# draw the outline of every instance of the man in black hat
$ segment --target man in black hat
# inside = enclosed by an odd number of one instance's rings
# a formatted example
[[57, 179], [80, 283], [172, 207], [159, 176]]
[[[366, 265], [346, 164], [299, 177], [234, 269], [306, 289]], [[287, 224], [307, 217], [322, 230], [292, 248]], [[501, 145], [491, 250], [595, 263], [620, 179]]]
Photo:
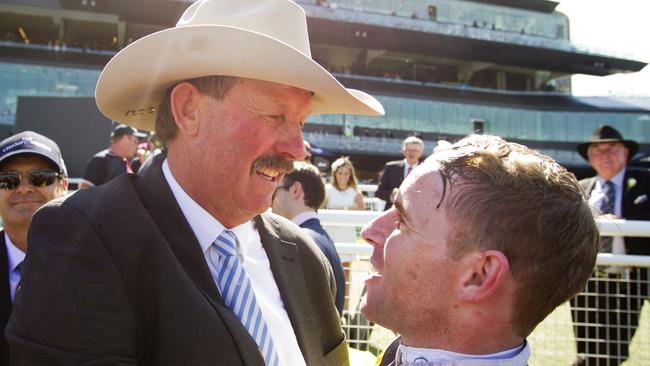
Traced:
[[137, 172], [139, 165], [139, 161], [135, 158], [138, 147], [139, 138], [147, 136], [135, 129], [125, 125], [121, 124], [116, 126], [111, 134], [111, 145], [109, 149], [102, 150], [93, 156], [88, 162], [83, 176], [83, 180], [79, 186], [80, 189], [97, 186], [107, 182], [122, 173], [132, 173]]
[[[579, 295], [571, 301], [574, 324], [577, 342], [578, 359], [574, 365], [618, 365], [627, 359], [629, 343], [636, 330], [643, 301], [648, 297], [648, 268], [599, 267], [596, 271], [597, 278], [592, 278], [587, 284], [585, 294]], [[646, 170], [630, 168], [626, 165], [638, 151], [638, 144], [634, 141], [624, 139], [619, 131], [610, 126], [604, 125], [595, 130], [590, 141], [578, 145], [577, 149], [581, 156], [587, 160], [596, 172], [597, 176], [579, 181], [582, 187], [589, 197], [589, 203], [596, 215], [612, 219], [650, 220], [650, 173]], [[650, 239], [638, 237], [601, 237], [601, 252], [620, 254], [650, 255]]]
[[[68, 184], [65, 165], [57, 144], [44, 136], [30, 131], [26, 131], [0, 141], [0, 214], [4, 227], [0, 232], [0, 330], [4, 329], [11, 313], [16, 292], [21, 275], [20, 268], [27, 249], [27, 233], [33, 214], [44, 204], [55, 198], [61, 197], [66, 193]], [[0, 331], [0, 366], [8, 365], [9, 348]]]

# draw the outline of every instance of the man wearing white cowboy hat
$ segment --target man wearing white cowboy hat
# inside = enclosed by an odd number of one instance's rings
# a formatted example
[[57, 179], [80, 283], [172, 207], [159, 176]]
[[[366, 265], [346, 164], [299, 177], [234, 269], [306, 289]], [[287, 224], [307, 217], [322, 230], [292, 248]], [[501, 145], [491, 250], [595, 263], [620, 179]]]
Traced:
[[332, 297], [336, 290], [332, 270], [319, 248], [296, 226], [276, 215], [264, 214], [284, 173], [305, 155], [301, 130], [309, 114], [328, 113], [383, 115], [380, 102], [363, 92], [347, 89], [311, 59], [304, 10], [289, 0], [204, 0], [190, 5], [175, 27], [149, 35], [124, 48], [107, 64], [98, 81], [96, 96], [98, 107], [107, 117], [146, 131], [155, 129], [159, 138], [168, 143], [168, 155], [141, 177], [125, 174], [102, 186], [90, 188], [42, 209], [35, 217], [30, 232], [30, 252], [25, 263], [22, 286], [6, 334], [12, 349], [12, 360], [18, 364], [257, 365], [348, 365], [346, 344]]
[[[575, 365], [618, 365], [627, 359], [629, 343], [635, 333], [644, 299], [648, 297], [648, 268], [599, 267], [596, 272], [597, 278], [590, 279], [586, 287], [586, 294], [579, 295], [571, 301], [578, 355]], [[578, 145], [577, 150], [582, 157], [589, 162], [598, 175], [579, 182], [589, 198], [589, 203], [596, 215], [613, 219], [650, 220], [650, 175], [647, 170], [630, 168], [626, 166], [638, 150], [638, 144], [634, 141], [624, 139], [620, 132], [608, 125], [602, 125], [595, 130], [590, 141]], [[601, 237], [601, 252], [620, 254], [650, 255], [650, 242], [649, 238], [633, 237]]]

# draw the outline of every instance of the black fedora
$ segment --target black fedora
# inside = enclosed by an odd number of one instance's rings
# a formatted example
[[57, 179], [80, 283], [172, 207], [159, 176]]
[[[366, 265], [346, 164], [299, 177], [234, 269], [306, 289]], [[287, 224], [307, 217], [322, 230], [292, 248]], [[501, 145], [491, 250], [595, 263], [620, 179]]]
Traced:
[[584, 159], [588, 161], [588, 154], [587, 154], [589, 146], [594, 143], [609, 142], [622, 142], [628, 150], [629, 148], [628, 161], [638, 152], [639, 145], [634, 140], [625, 140], [619, 131], [608, 125], [602, 125], [595, 130], [591, 137], [591, 140], [577, 145], [577, 150]]

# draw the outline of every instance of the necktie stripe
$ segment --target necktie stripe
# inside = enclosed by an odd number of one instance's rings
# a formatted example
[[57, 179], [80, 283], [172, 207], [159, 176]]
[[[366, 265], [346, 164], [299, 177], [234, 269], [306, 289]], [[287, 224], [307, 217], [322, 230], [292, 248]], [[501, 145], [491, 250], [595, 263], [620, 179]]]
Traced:
[[254, 320], [255, 318], [254, 324], [252, 328], [252, 335], [255, 340], [258, 341], [258, 336], [261, 323], [261, 315], [258, 310], [259, 309], [254, 309]]
[[252, 323], [254, 320], [254, 305], [250, 299], [247, 299], [247, 306], [244, 314], [242, 314], [242, 317], [246, 316], [246, 321], [244, 322], [245, 326], [247, 329], [251, 329]]
[[234, 280], [235, 278], [236, 273], [237, 272], [234, 271], [230, 272], [229, 277], [224, 284], [224, 288], [228, 290], [225, 290], [223, 295], [224, 301], [228, 307], [232, 308], [233, 303], [233, 294], [235, 290]]
[[248, 301], [248, 295], [250, 291], [250, 286], [245, 286], [243, 290], [244, 290], [237, 304], [235, 304], [235, 308], [239, 310], [237, 312], [236, 314], [238, 318], [243, 320], [244, 318], [245, 313], [246, 309], [248, 306], [247, 299]]
[[262, 348], [263, 350], [263, 354], [265, 355], [265, 359], [271, 359], [271, 355], [270, 353], [272, 350], [270, 346], [269, 337], [267, 337], [268, 327], [265, 327], [263, 330], [262, 339], [265, 344]]
[[[606, 189], [605, 194], [601, 202], [601, 214], [614, 214], [615, 210], [616, 188], [613, 182], [607, 180], [604, 185]], [[602, 236], [601, 239], [601, 252], [607, 253], [611, 253], [613, 248], [613, 237], [609, 236]]]
[[226, 249], [222, 248], [224, 247], [219, 247], [217, 250], [223, 255], [228, 256], [232, 255], [232, 253]]
[[240, 270], [234, 279], [234, 280], [237, 285], [231, 287], [232, 290], [234, 288], [231, 299], [232, 306], [229, 306], [233, 309], [239, 309], [242, 299], [240, 295], [241, 293], [241, 284], [243, 280], [244, 272]]
[[220, 282], [219, 287], [223, 289], [223, 281], [225, 277], [225, 274], [228, 268], [227, 263], [228, 265], [226, 258], [228, 257], [222, 257], [222, 258], [215, 262], [219, 264], [219, 270], [218, 277]]
[[232, 271], [233, 263], [234, 262], [226, 260], [223, 264], [223, 269], [224, 267], [225, 271], [222, 278], [221, 279], [221, 287], [225, 289], [221, 295], [225, 298], [229, 289], [228, 284], [229, 283], [228, 278], [232, 275]]
[[232, 293], [233, 287], [230, 285], [232, 285], [232, 281], [237, 271], [234, 268], [233, 261], [228, 261], [228, 265], [229, 269], [227, 272], [224, 282], [224, 288], [228, 290], [226, 291], [225, 292], [224, 297], [229, 298]]
[[224, 230], [210, 248], [208, 257], [217, 270], [216, 282], [225, 304], [231, 309], [258, 345], [261, 354], [265, 361], [266, 365], [279, 366], [279, 360], [268, 326], [264, 319], [249, 278], [237, 254], [238, 241], [236, 235], [228, 230]]

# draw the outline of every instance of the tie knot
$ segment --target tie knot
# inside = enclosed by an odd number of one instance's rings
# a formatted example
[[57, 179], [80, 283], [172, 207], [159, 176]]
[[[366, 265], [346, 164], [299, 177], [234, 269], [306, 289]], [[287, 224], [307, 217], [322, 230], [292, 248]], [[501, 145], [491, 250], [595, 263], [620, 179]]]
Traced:
[[238, 241], [235, 233], [229, 230], [224, 230], [219, 237], [215, 240], [214, 245], [220, 255], [229, 256], [233, 256], [237, 255], [237, 249]]
[[614, 183], [611, 181], [606, 181], [605, 184], [608, 190], [613, 190], [615, 187]]

